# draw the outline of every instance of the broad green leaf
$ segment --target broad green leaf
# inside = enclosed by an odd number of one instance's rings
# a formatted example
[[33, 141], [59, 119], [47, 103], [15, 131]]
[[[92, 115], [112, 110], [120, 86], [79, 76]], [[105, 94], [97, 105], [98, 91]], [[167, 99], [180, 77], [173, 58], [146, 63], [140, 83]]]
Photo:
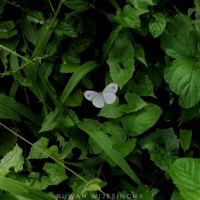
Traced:
[[17, 35], [17, 30], [13, 29], [15, 28], [15, 26], [14, 22], [10, 20], [11, 21], [5, 21], [1, 23], [0, 24], [0, 38], [3, 39], [8, 39], [16, 35]]
[[138, 16], [142, 14], [147, 13], [149, 10], [149, 6], [156, 5], [158, 1], [159, 0], [145, 0], [141, 1], [135, 0], [128, 0], [129, 3], [133, 5], [136, 11], [136, 13]]
[[174, 190], [170, 199], [171, 200], [184, 200], [180, 194], [180, 193], [177, 189], [175, 190]]
[[4, 128], [4, 130], [1, 126], [0, 128], [0, 156], [3, 156], [4, 155], [13, 149], [17, 141], [17, 136], [9, 132], [9, 131]]
[[173, 129], [169, 129], [163, 130], [157, 129], [155, 132], [151, 133], [139, 141], [139, 143], [143, 149], [148, 149], [148, 152], [149, 150], [151, 160], [155, 162], [155, 163], [160, 169], [165, 171], [168, 172], [173, 163], [177, 158], [177, 156], [179, 148], [179, 141], [173, 131]]
[[99, 116], [107, 118], [117, 118], [123, 115], [124, 114], [120, 111], [118, 103], [118, 100], [116, 100], [116, 102], [112, 104], [108, 105], [106, 104], [101, 110], [98, 115]]
[[150, 200], [154, 200], [155, 198], [154, 199], [155, 195], [159, 192], [159, 190], [155, 188], [151, 188], [145, 185], [142, 185], [138, 187], [137, 192], [137, 198], [140, 199]]
[[27, 199], [28, 200], [28, 199], [35, 200], [33, 199], [44, 200], [56, 200], [57, 198], [52, 195], [45, 193], [40, 191], [42, 190], [36, 189], [26, 183], [19, 182], [13, 179], [8, 178], [4, 177], [1, 177], [0, 182], [0, 189], [3, 190], [7, 191], [11, 194], [18, 195], [23, 197]]
[[11, 151], [5, 155], [4, 156], [0, 161], [0, 177], [1, 177], [0, 179], [8, 174], [10, 170], [10, 168], [14, 168], [14, 171], [17, 172], [18, 172], [23, 169], [24, 159], [23, 155], [22, 154], [22, 149], [16, 144], [12, 151]]
[[118, 84], [121, 89], [128, 81], [132, 76], [133, 73], [135, 69], [134, 64], [134, 49], [132, 45], [130, 36], [126, 33], [120, 33], [117, 37], [109, 53], [107, 62], [109, 66], [110, 70], [110, 75], [113, 81]]
[[199, 52], [198, 45], [200, 41], [200, 37], [199, 33], [194, 27], [191, 21], [187, 16], [182, 14], [177, 14], [173, 19], [168, 22], [166, 28], [164, 32], [161, 36], [161, 45], [167, 54], [173, 58], [185, 58], [183, 59], [190, 58], [194, 59], [198, 56]]
[[155, 97], [154, 92], [153, 84], [152, 83], [148, 76], [144, 74], [141, 72], [137, 71], [134, 76], [135, 82], [132, 78], [128, 83], [128, 91], [129, 91], [138, 95], [139, 96], [150, 96]]
[[153, 37], [156, 38], [160, 36], [164, 30], [166, 26], [166, 19], [164, 15], [165, 14], [159, 13], [154, 13], [151, 19], [150, 18], [149, 27], [150, 31]]
[[150, 104], [148, 105], [136, 112], [123, 115], [121, 118], [122, 125], [125, 131], [126, 131], [132, 136], [136, 136], [141, 134], [150, 128], [156, 123], [160, 116], [162, 112], [161, 108], [154, 104]]
[[191, 144], [192, 136], [192, 131], [180, 130], [180, 144], [182, 148], [184, 151], [188, 150]]
[[102, 131], [94, 121], [90, 120], [91, 121], [86, 121], [82, 123], [78, 124], [78, 127], [85, 132], [102, 148], [110, 158], [112, 160], [130, 177], [133, 181], [140, 185], [141, 183], [140, 179], [137, 176], [130, 167], [124, 158], [116, 151], [112, 148], [112, 142], [108, 136]]
[[30, 22], [26, 20], [20, 20], [19, 23], [19, 25], [21, 29], [27, 40], [33, 44], [34, 45], [35, 45], [37, 40], [38, 32]]
[[170, 176], [171, 176], [174, 183], [177, 187], [178, 188], [183, 199], [188, 200], [195, 200], [200, 199], [200, 159], [190, 158], [178, 158], [173, 164], [170, 170]]
[[200, 84], [199, 80], [200, 74], [200, 64], [199, 62], [195, 62], [187, 59], [180, 59], [172, 62], [169, 67], [166, 68], [165, 71], [164, 77], [167, 83], [169, 83], [169, 86], [172, 91], [178, 95], [179, 95], [179, 102], [182, 108], [189, 108], [195, 106], [200, 100]]
[[125, 95], [125, 98], [127, 102], [127, 104], [124, 104], [119, 106], [119, 110], [124, 113], [128, 113], [135, 112], [141, 109], [147, 105], [149, 105], [144, 101], [137, 95], [136, 94], [127, 92]]
[[134, 44], [135, 54], [135, 58], [138, 60], [146, 66], [148, 66], [145, 59], [145, 55], [143, 47], [139, 44]]
[[123, 9], [123, 10], [118, 9], [115, 17], [114, 17], [117, 22], [121, 25], [125, 27], [135, 28], [139, 28], [141, 24], [139, 16], [137, 13], [136, 9], [132, 7], [129, 5], [125, 5]]
[[66, 176], [65, 168], [59, 164], [57, 163], [50, 163], [46, 162], [43, 168], [43, 170], [47, 173], [48, 177], [51, 181], [51, 185], [57, 185], [68, 178], [67, 174]]
[[96, 178], [91, 180], [85, 185], [85, 187], [82, 192], [84, 193], [88, 191], [101, 191], [101, 186], [103, 186], [103, 184], [102, 180]]
[[51, 112], [47, 115], [46, 115], [42, 124], [42, 126], [39, 132], [44, 132], [52, 130], [55, 128], [56, 128], [59, 123], [57, 116], [59, 114], [56, 112], [52, 112], [54, 111]]
[[66, 106], [72, 107], [81, 106], [81, 103], [83, 99], [83, 94], [81, 90], [79, 89], [80, 90], [76, 89], [78, 90], [74, 90], [71, 94], [67, 99], [65, 103]]
[[190, 108], [185, 108], [181, 109], [181, 116], [179, 120], [179, 126], [183, 123], [189, 121], [194, 118], [197, 117], [197, 119], [200, 113], [200, 103], [199, 103], [194, 106]]
[[86, 0], [63, 0], [64, 5], [71, 9], [80, 9], [86, 7], [88, 5], [88, 1]]
[[[58, 159], [59, 158], [58, 147], [55, 145], [54, 145], [50, 147], [48, 147], [49, 139], [45, 138], [46, 137], [41, 137], [38, 141], [33, 144], [35, 145], [31, 147], [31, 149], [29, 153], [28, 159], [39, 159], [48, 158], [49, 156], [49, 155], [53, 157]], [[39, 149], [36, 149], [34, 146], [35, 146]], [[41, 151], [37, 150], [40, 149]]]
[[45, 20], [43, 13], [38, 11], [29, 11], [26, 18], [27, 18], [28, 21], [31, 22], [43, 24]]
[[120, 25], [116, 27], [111, 33], [108, 39], [104, 45], [103, 48], [103, 59], [104, 61], [107, 57], [113, 44], [121, 30], [122, 30], [123, 26]]
[[68, 22], [62, 22], [58, 24], [55, 28], [55, 33], [56, 33], [58, 37], [67, 36], [74, 38], [78, 36], [75, 30], [72, 25], [67, 23]]

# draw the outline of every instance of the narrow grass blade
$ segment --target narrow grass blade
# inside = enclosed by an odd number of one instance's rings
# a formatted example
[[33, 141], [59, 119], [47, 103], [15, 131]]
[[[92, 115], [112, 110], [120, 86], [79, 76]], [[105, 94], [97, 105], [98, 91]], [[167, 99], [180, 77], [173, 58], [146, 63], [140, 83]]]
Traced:
[[55, 198], [39, 190], [25, 184], [21, 182], [19, 182], [15, 180], [4, 177], [1, 177], [0, 180], [0, 189], [3, 190], [4, 190], [12, 194], [19, 195], [25, 198], [31, 199], [34, 200], [55, 200], [56, 198], [55, 196]]
[[100, 65], [96, 62], [94, 61], [88, 61], [88, 62], [82, 65], [71, 77], [64, 89], [62, 94], [60, 98], [61, 103], [64, 103], [68, 97], [69, 95], [81, 79], [89, 72], [99, 66]]

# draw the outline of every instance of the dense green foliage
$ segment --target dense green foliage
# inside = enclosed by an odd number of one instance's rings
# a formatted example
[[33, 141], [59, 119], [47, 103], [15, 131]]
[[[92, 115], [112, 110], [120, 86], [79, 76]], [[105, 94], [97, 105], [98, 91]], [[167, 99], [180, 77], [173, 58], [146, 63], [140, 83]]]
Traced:
[[[198, 137], [200, 105], [200, 19], [200, 0], [183, 2], [164, 0], [128, 0], [124, 1], [110, 0], [47, 0], [38, 1], [30, 0], [14, 1], [10, 0], [0, 0], [0, 186], [0, 199], [12, 200], [79, 199], [101, 199], [188, 200], [200, 200], [200, 141]], [[83, 91], [88, 90], [102, 91], [105, 86], [113, 82], [119, 86], [116, 101], [112, 104], [106, 105], [101, 109], [96, 108], [84, 98]]]

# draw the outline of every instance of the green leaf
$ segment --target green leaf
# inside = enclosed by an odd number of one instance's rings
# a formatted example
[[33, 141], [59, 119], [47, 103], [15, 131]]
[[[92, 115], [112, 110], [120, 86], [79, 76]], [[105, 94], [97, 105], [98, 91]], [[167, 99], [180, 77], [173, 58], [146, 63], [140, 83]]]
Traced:
[[124, 113], [128, 113], [135, 112], [141, 109], [147, 105], [149, 105], [144, 101], [137, 95], [136, 94], [127, 92], [125, 95], [125, 98], [128, 104], [124, 104], [119, 106], [119, 110]]
[[16, 144], [12, 151], [11, 151], [4, 156], [0, 161], [1, 161], [0, 164], [1, 168], [0, 166], [0, 177], [1, 177], [0, 179], [5, 176], [9, 173], [9, 169], [12, 168], [14, 168], [14, 171], [17, 172], [18, 172], [23, 169], [24, 159], [22, 153], [22, 149]]
[[73, 73], [80, 67], [79, 64], [73, 63], [67, 63], [65, 64], [61, 64], [60, 68], [60, 72], [63, 73]]
[[132, 76], [133, 73], [135, 69], [134, 64], [134, 49], [131, 43], [131, 39], [129, 35], [125, 33], [120, 33], [117, 37], [110, 51], [107, 62], [109, 66], [110, 70], [110, 75], [113, 81], [118, 84], [121, 89], [128, 81]]
[[0, 38], [3, 39], [8, 39], [18, 34], [17, 32], [18, 31], [14, 29], [15, 27], [15, 26], [14, 22], [10, 20], [11, 21], [5, 21], [1, 23], [0, 24]]
[[138, 197], [136, 198], [141, 199], [149, 200], [153, 200], [156, 198], [154, 198], [157, 193], [159, 192], [159, 190], [155, 188], [149, 188], [149, 187], [145, 185], [142, 185], [138, 187], [137, 192], [138, 196], [137, 194]]
[[167, 54], [173, 58], [185, 58], [183, 59], [189, 58], [194, 59], [198, 56], [199, 52], [198, 45], [200, 41], [200, 36], [198, 31], [194, 28], [193, 24], [190, 19], [186, 16], [182, 14], [177, 14], [173, 19], [168, 22], [166, 28], [164, 32], [161, 36], [161, 45]]
[[58, 37], [67, 36], [71, 37], [72, 38], [76, 38], [78, 36], [75, 30], [72, 25], [67, 23], [68, 22], [62, 22], [58, 24], [55, 28], [55, 33], [56, 33]]
[[27, 185], [27, 183], [18, 182], [18, 181], [9, 178], [3, 177], [0, 180], [0, 189], [3, 190], [7, 191], [11, 194], [26, 198], [28, 200], [28, 199], [35, 200], [33, 199], [44, 200], [56, 200], [56, 196], [55, 198], [54, 195], [50, 195], [46, 193], [42, 192], [41, 191], [41, 190], [33, 188], [32, 186]]
[[52, 130], [57, 127], [57, 126], [59, 123], [58, 119], [57, 121], [57, 116], [58, 112], [53, 112], [53, 111], [51, 112], [47, 115], [45, 117], [44, 121], [43, 121], [41, 129], [40, 128], [39, 132], [44, 132]]
[[140, 19], [138, 14], [137, 13], [136, 9], [132, 7], [129, 5], [125, 5], [123, 9], [123, 10], [118, 9], [115, 17], [114, 17], [117, 22], [118, 20], [118, 23], [125, 27], [135, 28], [139, 28], [141, 24], [140, 23]]
[[191, 144], [192, 135], [192, 131], [180, 130], [180, 142], [181, 146], [184, 151], [188, 150]]
[[130, 177], [133, 181], [140, 185], [142, 183], [130, 167], [126, 161], [120, 154], [119, 152], [115, 151], [112, 147], [112, 142], [108, 136], [99, 128], [95, 121], [89, 120], [91, 121], [86, 121], [82, 123], [78, 124], [78, 127], [85, 132], [102, 148], [110, 158], [112, 160]]
[[200, 199], [200, 159], [188, 158], [178, 158], [173, 164], [170, 170], [170, 176], [171, 176], [174, 183], [177, 187], [179, 189], [180, 193], [185, 200], [195, 200]]
[[109, 105], [107, 104], [102, 108], [98, 115], [99, 116], [107, 118], [117, 118], [123, 115], [124, 114], [120, 111], [118, 103], [118, 98], [114, 103]]
[[19, 23], [19, 25], [21, 29], [23, 34], [25, 35], [26, 39], [34, 45], [36, 45], [37, 38], [38, 34], [38, 32], [29, 21], [25, 20], [20, 20]]
[[6, 129], [2, 129], [2, 127], [0, 127], [0, 156], [3, 156], [4, 155], [13, 149], [17, 141], [17, 136], [11, 133], [7, 130]]
[[129, 91], [134, 93], [138, 95], [139, 96], [150, 96], [155, 97], [154, 92], [153, 84], [152, 83], [148, 76], [144, 74], [141, 72], [137, 71], [136, 73], [135, 71], [135, 77], [134, 75], [135, 82], [132, 78], [128, 83], [128, 89]]
[[81, 103], [83, 99], [83, 94], [81, 90], [79, 89], [80, 90], [76, 89], [78, 90], [74, 90], [71, 94], [67, 99], [65, 103], [66, 106], [72, 107], [81, 106]]
[[181, 193], [177, 190], [174, 190], [170, 199], [171, 200], [184, 200], [180, 194]]
[[141, 134], [150, 128], [156, 123], [160, 116], [162, 112], [162, 110], [157, 105], [153, 104], [150, 104], [148, 105], [136, 112], [123, 115], [121, 119], [122, 125], [125, 130], [132, 136], [136, 136]]
[[105, 60], [108, 55], [113, 44], [121, 30], [122, 30], [123, 26], [120, 25], [116, 27], [111, 33], [108, 39], [104, 45], [103, 48], [103, 60]]
[[165, 16], [161, 13], [154, 13], [151, 19], [150, 18], [149, 27], [150, 31], [153, 37], [156, 38], [160, 36], [164, 30], [166, 26], [166, 20]]
[[83, 77], [89, 72], [99, 66], [99, 64], [97, 62], [93, 61], [89, 61], [80, 66], [80, 68], [72, 75], [64, 89], [60, 98], [60, 100], [63, 104], [64, 103], [74, 88]]
[[88, 5], [88, 1], [86, 0], [63, 0], [64, 5], [71, 9], [80, 9], [86, 7]]
[[[41, 137], [38, 141], [33, 144], [35, 145], [31, 147], [31, 149], [29, 153], [28, 159], [41, 159], [50, 157], [48, 155], [52, 156], [53, 157], [58, 159], [59, 158], [58, 147], [55, 145], [54, 145], [50, 147], [48, 147], [49, 139], [45, 138], [46, 137]], [[34, 146], [35, 146], [39, 149], [36, 149]], [[40, 149], [41, 151], [37, 150]]]
[[157, 166], [161, 169], [167, 172], [168, 172], [173, 163], [177, 158], [177, 156], [179, 148], [179, 141], [173, 131], [173, 129], [159, 130], [158, 128], [156, 131], [148, 135], [139, 141], [139, 143], [143, 149], [148, 149], [148, 152], [149, 150], [151, 160], [154, 161]]
[[39, 23], [43, 24], [45, 20], [43, 13], [38, 11], [29, 11], [27, 16], [27, 20], [30, 22]]
[[66, 176], [65, 168], [59, 164], [57, 163], [50, 163], [46, 162], [43, 168], [43, 169], [48, 175], [48, 177], [51, 181], [51, 185], [57, 185], [68, 178], [67, 174]]
[[[25, 117], [31, 121], [38, 125], [41, 125], [41, 120], [40, 116], [35, 113], [30, 109], [23, 105], [17, 102], [13, 99], [9, 97], [4, 94], [0, 94], [0, 110], [2, 109], [4, 112], [6, 108], [6, 110], [8, 119], [12, 119], [13, 119], [14, 121], [13, 116], [16, 120], [19, 119], [18, 113], [19, 114]], [[10, 111], [11, 108], [13, 110], [11, 114]], [[6, 119], [6, 118], [4, 114], [3, 118]], [[10, 115], [12, 115], [12, 118], [11, 117]], [[1, 116], [1, 111], [0, 114]], [[16, 112], [13, 112], [14, 111]]]
[[196, 105], [200, 100], [200, 84], [199, 80], [200, 74], [200, 63], [189, 60], [184, 59], [180, 59], [172, 62], [169, 67], [166, 68], [165, 71], [164, 77], [166, 81], [169, 85], [170, 89], [178, 95], [179, 95], [179, 101], [180, 105], [184, 108], [189, 108]]
[[134, 44], [135, 54], [135, 58], [138, 60], [146, 66], [148, 66], [145, 59], [145, 55], [143, 47], [139, 44]]

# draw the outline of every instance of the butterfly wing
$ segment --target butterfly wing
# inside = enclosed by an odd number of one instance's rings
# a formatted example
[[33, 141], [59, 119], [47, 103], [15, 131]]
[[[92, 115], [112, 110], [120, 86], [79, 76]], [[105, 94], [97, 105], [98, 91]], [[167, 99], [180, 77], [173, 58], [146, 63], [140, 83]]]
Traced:
[[107, 86], [105, 88], [102, 93], [111, 93], [115, 94], [116, 93], [118, 89], [118, 85], [114, 83], [112, 83]]
[[85, 91], [84, 94], [85, 98], [90, 101], [92, 101], [92, 103], [95, 107], [100, 108], [102, 108], [104, 105], [104, 100], [101, 93], [95, 92], [96, 91], [92, 91], [88, 90], [90, 91]]
[[116, 93], [118, 89], [118, 85], [114, 83], [112, 83], [107, 86], [106, 87], [103, 91], [102, 94], [104, 100], [106, 104], [111, 104], [115, 102], [116, 98], [115, 92]]
[[101, 93], [99, 93], [99, 94], [92, 102], [93, 105], [98, 108], [102, 108], [104, 105], [104, 99]]
[[106, 104], [110, 104], [114, 103], [116, 99], [116, 95], [112, 93], [102, 93], [103, 99]]
[[98, 92], [87, 90], [89, 91], [85, 91], [84, 94], [85, 98], [90, 101], [92, 101], [101, 94], [98, 93]]

